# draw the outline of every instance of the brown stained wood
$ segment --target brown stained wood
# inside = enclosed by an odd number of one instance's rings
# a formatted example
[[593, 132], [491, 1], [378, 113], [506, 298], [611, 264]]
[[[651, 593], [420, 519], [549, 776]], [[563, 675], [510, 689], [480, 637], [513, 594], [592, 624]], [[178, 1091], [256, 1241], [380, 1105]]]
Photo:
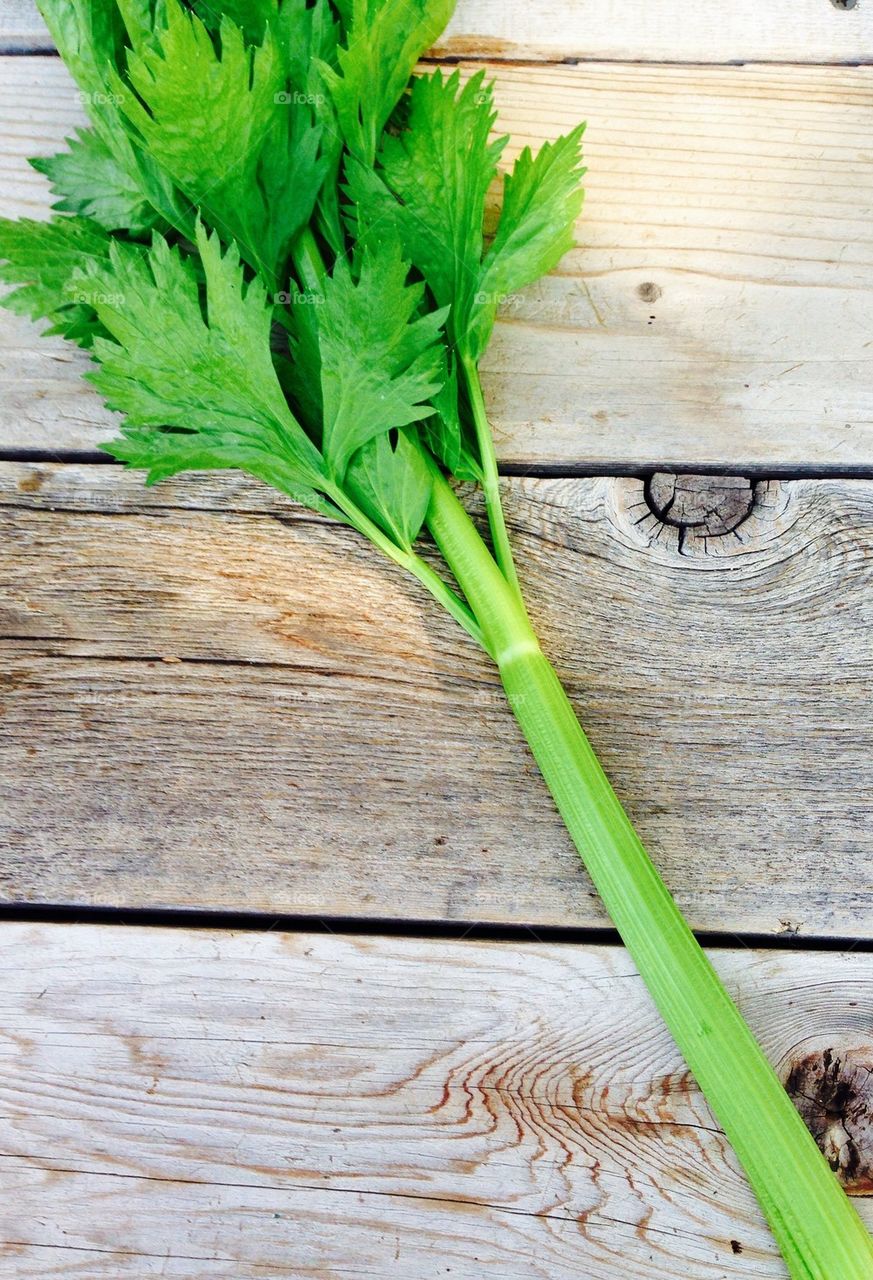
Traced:
[[847, 1189], [856, 1194], [873, 1195], [873, 1048], [873, 1044], [866, 1043], [861, 1046], [851, 1045], [839, 1050], [831, 1046], [806, 1055], [793, 1063], [786, 1080], [786, 1086], [834, 1171]]
[[[577, 232], [579, 244], [552, 277], [506, 302], [483, 371], [501, 460], [515, 467], [717, 467], [731, 474], [750, 466], [830, 469], [873, 466], [873, 389], [870, 320], [873, 309], [873, 165], [869, 144], [873, 122], [873, 68], [639, 66], [589, 63], [573, 67], [495, 66], [502, 127], [513, 134], [516, 147], [538, 143], [587, 117], [588, 201]], [[34, 325], [0, 312], [0, 449], [90, 450], [111, 432], [111, 419], [80, 379], [88, 359], [57, 340], [39, 340]], [[51, 153], [83, 116], [68, 75], [57, 59], [4, 59], [0, 81], [2, 214], [45, 216], [48, 200], [44, 180], [25, 165], [27, 155]], [[821, 0], [822, 12], [852, 21]]]
[[[4, 900], [232, 909], [351, 916], [594, 925], [607, 923], [517, 732], [490, 664], [420, 590], [346, 531], [301, 513], [263, 488], [232, 475], [189, 477], [143, 491], [138, 477], [113, 467], [5, 464], [0, 470], [1, 889]], [[869, 936], [873, 930], [869, 796], [873, 787], [873, 739], [867, 701], [871, 653], [873, 482], [803, 481], [755, 485], [752, 513], [721, 537], [664, 523], [653, 513], [642, 480], [507, 480], [508, 518], [535, 624], [634, 820], [695, 928], [804, 935]]]
[[[541, 59], [559, 61], [571, 58], [623, 58], [628, 60], [718, 62], [742, 59], [747, 61], [856, 62], [873, 55], [873, 19], [864, 1], [844, 0], [840, 5], [822, 0], [771, 0], [765, 6], [753, 0], [732, 0], [731, 5], [715, 8], [672, 0], [654, 0], [629, 6], [610, 0], [546, 0], [534, 7], [517, 0], [460, 0], [454, 19], [433, 53], [444, 56]], [[32, 0], [2, 0], [0, 7], [0, 49], [49, 49], [52, 42]]]
[[[654, 1280], [680, 1274], [690, 1280], [778, 1280], [786, 1274], [740, 1170], [621, 948], [150, 929], [6, 924], [0, 932], [0, 1014], [6, 1037], [0, 1061], [0, 1274], [24, 1278], [215, 1277], [389, 1276], [477, 1280]], [[714, 951], [714, 962], [780, 1073], [788, 1074], [809, 1043], [870, 1046], [873, 964], [868, 954], [781, 953]], [[873, 1202], [857, 1201], [861, 1214], [873, 1226]]]

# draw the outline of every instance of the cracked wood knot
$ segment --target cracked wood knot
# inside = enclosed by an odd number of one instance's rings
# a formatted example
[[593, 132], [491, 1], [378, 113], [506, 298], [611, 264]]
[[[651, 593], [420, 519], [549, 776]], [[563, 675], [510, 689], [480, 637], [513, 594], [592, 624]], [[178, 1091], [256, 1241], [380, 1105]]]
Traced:
[[840, 1049], [828, 1048], [806, 1055], [793, 1063], [786, 1077], [786, 1088], [829, 1163], [846, 1190], [854, 1194], [873, 1195], [873, 1047]]
[[660, 472], [653, 474], [646, 484], [646, 498], [653, 515], [665, 524], [705, 537], [719, 537], [733, 532], [751, 515], [755, 499], [754, 485], [747, 477], [691, 474], [686, 475]]

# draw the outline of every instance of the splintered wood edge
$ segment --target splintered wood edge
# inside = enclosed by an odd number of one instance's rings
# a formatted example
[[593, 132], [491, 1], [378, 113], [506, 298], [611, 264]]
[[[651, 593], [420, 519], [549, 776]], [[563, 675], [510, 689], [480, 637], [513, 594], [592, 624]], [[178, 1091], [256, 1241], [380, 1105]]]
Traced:
[[[0, 1246], [21, 1280], [67, 1278], [84, 1267], [90, 1280], [149, 1275], [155, 1258], [175, 1280], [220, 1277], [401, 1274], [413, 1280], [431, 1280], [437, 1261], [458, 1275], [485, 1280], [639, 1280], [780, 1277], [783, 1273], [772, 1238], [727, 1144], [621, 948], [75, 925], [6, 923], [0, 933], [0, 999], [9, 1047], [0, 1064], [7, 1104], [0, 1119]], [[715, 950], [710, 956], [783, 1080], [814, 1051], [873, 1067], [873, 960], [862, 954]], [[873, 1227], [873, 1202], [859, 1200], [859, 1212]], [[849, 1124], [854, 1093], [839, 1103]]]

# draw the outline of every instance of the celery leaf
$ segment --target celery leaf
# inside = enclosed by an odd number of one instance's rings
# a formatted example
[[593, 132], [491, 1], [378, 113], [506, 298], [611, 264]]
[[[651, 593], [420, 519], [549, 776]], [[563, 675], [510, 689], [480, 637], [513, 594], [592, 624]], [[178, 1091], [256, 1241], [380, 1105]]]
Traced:
[[144, 199], [141, 184], [136, 181], [94, 130], [90, 128], [77, 130], [77, 136], [67, 139], [68, 150], [49, 157], [41, 157], [31, 160], [32, 167], [48, 177], [54, 194], [60, 197], [53, 207], [57, 210], [76, 214], [92, 219], [108, 230], [124, 230], [136, 235], [154, 226], [158, 216]]
[[495, 121], [491, 87], [480, 70], [462, 86], [459, 71], [446, 79], [438, 68], [433, 74], [414, 79], [405, 124], [396, 135], [385, 134], [374, 169], [352, 159], [347, 167], [347, 189], [350, 202], [350, 223], [365, 240], [387, 225], [400, 236], [404, 250], [425, 278], [438, 304], [452, 306], [447, 332], [462, 357], [478, 361], [488, 342], [500, 300], [552, 269], [573, 243], [573, 228], [582, 205], [581, 128], [544, 145], [534, 157], [526, 147], [504, 179], [502, 209], [493, 244], [484, 252], [485, 205], [507, 139], [490, 137]]
[[121, 437], [103, 447], [114, 456], [148, 471], [149, 484], [185, 469], [232, 467], [249, 471], [317, 510], [334, 510], [318, 492], [325, 477], [320, 455], [290, 411], [273, 368], [270, 347], [271, 308], [258, 278], [245, 285], [238, 252], [233, 247], [222, 255], [219, 239], [197, 226], [196, 237], [205, 283], [205, 314], [198, 281], [197, 259], [183, 256], [158, 236], [147, 253], [138, 247], [112, 244], [110, 268], [82, 273], [82, 285], [96, 296], [98, 316], [111, 337], [94, 341], [99, 368], [89, 376], [110, 407], [126, 415]]
[[[486, 196], [495, 175], [505, 139], [489, 140], [496, 117], [491, 104], [491, 88], [484, 83], [484, 72], [478, 72], [462, 88], [458, 71], [446, 79], [440, 71], [413, 81], [407, 127], [397, 137], [386, 135], [379, 156], [382, 175], [399, 202], [395, 215], [405, 251], [425, 277], [439, 305], [452, 305], [448, 331], [453, 342], [460, 343], [474, 308], [479, 281]], [[349, 168], [354, 197], [354, 167]], [[384, 204], [377, 206], [378, 215], [385, 216]]]
[[343, 137], [351, 153], [365, 163], [372, 164], [376, 153], [379, 136], [405, 89], [416, 63], [442, 32], [453, 12], [457, 0], [350, 0], [344, 15], [347, 25], [346, 45], [338, 50], [338, 69], [324, 66], [323, 73], [333, 99]]
[[422, 284], [407, 284], [408, 266], [397, 243], [386, 242], [379, 250], [365, 249], [353, 264], [339, 259], [330, 278], [325, 279], [323, 304], [314, 309], [319, 354], [323, 417], [322, 449], [333, 475], [341, 480], [353, 454], [375, 436], [423, 419], [434, 413], [428, 399], [440, 389], [443, 364], [441, 330], [446, 317], [444, 311], [419, 314], [424, 288]]
[[165, 221], [187, 234], [193, 231], [194, 217], [190, 207], [182, 203], [172, 182], [156, 161], [131, 137], [120, 107], [119, 74], [123, 67], [128, 35], [120, 9], [124, 10], [125, 19], [136, 33], [135, 47], [143, 46], [150, 39], [145, 27], [151, 15], [156, 24], [165, 0], [158, 0], [153, 14], [147, 0], [123, 0], [120, 6], [115, 3], [99, 3], [95, 0], [38, 0], [38, 7], [64, 61], [78, 84], [81, 99], [104, 146], [112, 156], [117, 167]]
[[109, 79], [126, 116], [154, 160], [225, 239], [236, 240], [247, 259], [276, 288], [283, 276], [292, 240], [310, 216], [328, 165], [320, 150], [322, 129], [314, 123], [313, 106], [304, 94], [288, 90], [285, 62], [269, 25], [262, 46], [248, 48], [243, 31], [228, 18], [222, 19], [216, 42], [201, 20], [175, 0], [166, 0], [166, 27], [157, 33], [155, 43], [129, 55], [127, 72], [131, 87], [117, 74]]
[[346, 477], [346, 487], [358, 506], [402, 547], [410, 551], [425, 520], [433, 483], [431, 468], [416, 438], [404, 430], [381, 434], [360, 448], [350, 463]]
[[93, 292], [83, 288], [71, 287], [71, 281], [84, 265], [90, 264], [96, 267], [108, 265], [110, 238], [104, 229], [91, 220], [75, 217], [56, 217], [47, 222], [0, 219], [0, 256], [5, 262], [0, 268], [0, 280], [22, 286], [3, 297], [3, 305], [8, 309], [35, 319], [48, 319], [52, 326], [47, 332], [60, 334], [85, 346], [90, 345], [96, 326]]
[[472, 353], [478, 359], [487, 344], [500, 300], [551, 271], [574, 243], [573, 229], [582, 207], [584, 195], [580, 182], [584, 170], [581, 166], [581, 140], [585, 125], [580, 125], [570, 133], [543, 145], [535, 156], [525, 147], [504, 180], [504, 194], [496, 235], [484, 259], [473, 316]]

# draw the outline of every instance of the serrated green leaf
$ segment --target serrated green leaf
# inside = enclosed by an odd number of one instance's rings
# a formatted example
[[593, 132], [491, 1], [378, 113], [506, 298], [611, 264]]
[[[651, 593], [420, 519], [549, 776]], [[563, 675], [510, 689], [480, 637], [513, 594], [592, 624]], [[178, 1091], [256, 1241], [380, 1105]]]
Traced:
[[359, 507], [401, 547], [410, 551], [422, 527], [428, 508], [433, 482], [431, 466], [427, 461], [418, 440], [405, 430], [382, 434], [368, 442], [354, 455], [346, 474], [345, 487]]
[[[194, 217], [189, 207], [182, 203], [171, 181], [150, 156], [131, 139], [125, 119], [120, 109], [119, 71], [123, 66], [128, 35], [118, 5], [100, 0], [37, 0], [39, 10], [65, 63], [76, 80], [82, 101], [96, 131], [118, 167], [141, 192], [143, 197], [165, 222], [188, 234], [193, 233]], [[132, 0], [125, 8], [132, 26], [136, 26], [134, 12], [144, 13], [143, 7]], [[145, 32], [139, 30], [139, 42], [145, 41]], [[158, 12], [163, 8], [163, 0], [158, 0]]]
[[[445, 79], [440, 70], [416, 79], [412, 86], [407, 127], [396, 137], [386, 136], [378, 157], [382, 178], [399, 203], [395, 213], [405, 251], [424, 276], [438, 303], [452, 307], [448, 328], [450, 340], [462, 348], [479, 287], [486, 195], [495, 176], [506, 138], [490, 139], [497, 114], [493, 111], [491, 86], [484, 82], [484, 72], [477, 73], [462, 87], [458, 71]], [[362, 210], [377, 218], [389, 216], [370, 179], [363, 179], [350, 168], [350, 192]]]
[[543, 145], [534, 158], [529, 147], [524, 149], [505, 178], [502, 207], [495, 237], [484, 259], [472, 321], [470, 352], [478, 360], [488, 342], [500, 301], [552, 270], [574, 243], [573, 230], [583, 204], [581, 145], [584, 125], [580, 125], [570, 133]]
[[573, 243], [573, 227], [582, 205], [581, 127], [554, 142], [546, 143], [534, 158], [527, 147], [504, 180], [504, 199], [495, 237], [483, 260], [486, 201], [506, 139], [490, 137], [496, 119], [491, 88], [480, 71], [462, 87], [458, 71], [446, 79], [439, 70], [412, 83], [406, 126], [395, 136], [386, 135], [378, 156], [377, 170], [350, 161], [346, 177], [354, 224], [363, 239], [378, 235], [379, 227], [389, 224], [440, 304], [452, 306], [447, 334], [463, 356], [477, 361], [486, 347], [501, 300], [552, 269]]
[[93, 303], [86, 289], [70, 290], [70, 282], [85, 264], [104, 266], [109, 262], [110, 236], [94, 221], [76, 217], [56, 217], [47, 222], [0, 219], [0, 259], [6, 260], [0, 268], [0, 280], [22, 285], [2, 299], [4, 307], [34, 319], [48, 319], [52, 326], [47, 332], [60, 334], [87, 347], [98, 327]]
[[332, 276], [324, 281], [324, 303], [313, 311], [317, 325], [323, 414], [323, 452], [333, 475], [340, 481], [353, 454], [369, 440], [392, 429], [422, 420], [434, 412], [428, 401], [440, 387], [442, 366], [441, 331], [446, 311], [419, 314], [425, 286], [407, 283], [408, 267], [398, 244], [387, 241], [378, 249], [366, 248], [353, 268], [340, 259]]
[[278, 45], [283, 52], [292, 84], [304, 92], [324, 94], [325, 88], [318, 63], [335, 67], [341, 30], [328, 0], [318, 0], [311, 5], [305, 0], [282, 0], [277, 17], [272, 23]]
[[138, 49], [147, 43], [152, 43], [154, 30], [161, 28], [165, 21], [165, 0], [115, 0], [125, 26], [131, 47]]
[[452, 15], [457, 0], [352, 0], [346, 9], [346, 44], [337, 53], [338, 69], [323, 67], [323, 74], [332, 96], [343, 137], [350, 151], [363, 163], [373, 164], [380, 135], [405, 89], [418, 59], [434, 43]]
[[48, 27], [58, 49], [80, 88], [86, 93], [98, 94], [106, 88], [103, 69], [107, 66], [117, 64], [125, 43], [126, 29], [117, 3], [99, 3], [95, 0], [37, 0], [37, 6]]
[[225, 17], [242, 30], [247, 41], [254, 44], [262, 44], [268, 23], [276, 21], [279, 9], [279, 0], [197, 0], [190, 6], [207, 27], [217, 32]]
[[442, 462], [448, 471], [459, 479], [477, 482], [481, 479], [481, 471], [461, 417], [459, 403], [460, 392], [457, 362], [454, 352], [450, 350], [446, 352], [446, 361], [443, 373], [443, 385], [433, 397], [434, 415], [423, 422], [421, 428], [422, 436], [431, 453]]
[[210, 31], [218, 33], [223, 19], [228, 19], [242, 30], [248, 43], [258, 45], [263, 44], [268, 28], [272, 31], [277, 49], [283, 59], [292, 84], [297, 90], [308, 91], [313, 77], [319, 78], [312, 61], [317, 58], [334, 66], [340, 29], [328, 0], [316, 0], [312, 5], [306, 0], [199, 0], [191, 6]]
[[90, 128], [77, 130], [76, 136], [67, 139], [68, 151], [31, 160], [32, 167], [48, 177], [54, 194], [59, 198], [52, 208], [92, 219], [108, 230], [124, 230], [134, 235], [138, 235], [152, 228], [158, 220], [158, 214], [144, 199], [141, 185], [133, 179], [94, 130]]
[[321, 153], [321, 128], [314, 123], [313, 105], [305, 94], [287, 88], [286, 68], [269, 25], [262, 46], [248, 48], [243, 32], [229, 18], [222, 18], [217, 44], [201, 20], [175, 0], [166, 0], [166, 26], [153, 45], [129, 56], [128, 73], [135, 95], [118, 76], [109, 77], [124, 111], [156, 162], [226, 240], [236, 240], [247, 259], [275, 289], [283, 278], [292, 240], [309, 219], [327, 168], [327, 160]]
[[405, 244], [408, 256], [413, 260], [407, 244], [409, 239], [404, 224], [404, 209], [380, 172], [347, 154], [345, 158], [345, 182], [342, 190], [346, 198], [343, 211], [344, 222], [350, 239], [359, 246], [377, 246], [387, 237]]
[[336, 22], [329, 0], [318, 0], [311, 6], [304, 0], [283, 0], [273, 27], [277, 44], [284, 55], [291, 90], [303, 95], [304, 103], [311, 107], [314, 120], [321, 131], [321, 154], [325, 168], [317, 203], [319, 228], [332, 252], [337, 256], [345, 251], [339, 200], [338, 182], [342, 151], [342, 137], [333, 102], [324, 78], [323, 67], [336, 67], [340, 25]]
[[178, 180], [192, 200], [200, 202], [204, 195], [217, 195], [229, 182], [236, 191], [244, 180], [252, 177], [253, 161], [276, 115], [274, 98], [283, 90], [282, 64], [271, 38], [264, 48], [248, 49], [242, 31], [229, 20], [223, 20], [218, 50], [209, 31], [197, 17], [186, 12], [177, 0], [171, 0], [167, 10], [167, 25], [155, 45], [128, 59], [128, 76], [141, 101], [122, 89], [124, 111], [147, 143], [152, 154]]
[[289, 410], [273, 368], [270, 349], [271, 306], [258, 278], [246, 285], [238, 252], [232, 247], [223, 256], [217, 235], [210, 236], [198, 225], [196, 239], [205, 285], [205, 298], [201, 297], [196, 262], [157, 237], [150, 251], [113, 244], [109, 269], [82, 274], [82, 283], [97, 296], [97, 313], [112, 340], [96, 340], [94, 351], [100, 367], [90, 377], [110, 407], [126, 415], [121, 438], [103, 446], [115, 456], [148, 471], [150, 483], [184, 469], [219, 466], [242, 468], [276, 485], [319, 511], [331, 506], [317, 492], [325, 474], [319, 453]]

